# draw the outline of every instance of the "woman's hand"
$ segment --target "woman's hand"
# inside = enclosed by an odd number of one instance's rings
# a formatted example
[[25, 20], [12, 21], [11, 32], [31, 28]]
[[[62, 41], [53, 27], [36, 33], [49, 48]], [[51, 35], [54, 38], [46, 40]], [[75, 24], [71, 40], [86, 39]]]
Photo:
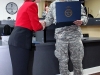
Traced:
[[43, 28], [43, 31], [45, 29], [46, 25], [44, 21], [39, 21], [41, 24]]

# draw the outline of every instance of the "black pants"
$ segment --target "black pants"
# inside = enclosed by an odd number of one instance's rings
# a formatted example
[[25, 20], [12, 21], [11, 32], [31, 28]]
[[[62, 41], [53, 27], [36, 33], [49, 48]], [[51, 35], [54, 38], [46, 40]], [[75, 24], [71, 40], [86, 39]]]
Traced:
[[[32, 72], [32, 64], [34, 63], [32, 62], [33, 60], [32, 56], [31, 56], [31, 59], [30, 59], [30, 51], [32, 51], [33, 50], [23, 49], [23, 48], [19, 48], [20, 47], [12, 46], [12, 45], [9, 45], [9, 51], [10, 51], [11, 61], [12, 62], [12, 68], [13, 68], [13, 75], [31, 75], [32, 73], [29, 74], [29, 72]], [[31, 63], [29, 62], [31, 60]], [[31, 66], [31, 67], [29, 68], [29, 66]], [[31, 71], [28, 70], [31, 70]], [[32, 55], [32, 54], [31, 54]], [[31, 64], [31, 65], [30, 65]], [[31, 69], [30, 68], [31, 68]]]

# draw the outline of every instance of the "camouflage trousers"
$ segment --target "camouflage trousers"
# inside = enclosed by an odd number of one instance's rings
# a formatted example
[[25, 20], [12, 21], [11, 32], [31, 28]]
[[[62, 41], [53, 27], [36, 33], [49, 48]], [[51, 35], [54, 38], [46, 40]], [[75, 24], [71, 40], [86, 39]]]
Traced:
[[68, 56], [68, 49], [70, 53], [70, 57], [73, 64], [74, 75], [83, 75], [83, 74], [82, 70], [83, 72], [82, 67], [82, 62], [84, 55], [83, 43], [82, 43], [81, 39], [79, 40], [80, 39], [76, 40], [65, 40], [67, 41], [63, 40], [56, 39], [56, 45], [55, 43], [56, 50], [55, 51], [55, 55], [58, 59], [59, 60], [59, 64], [60, 74], [63, 75], [69, 75], [68, 64], [69, 57]]

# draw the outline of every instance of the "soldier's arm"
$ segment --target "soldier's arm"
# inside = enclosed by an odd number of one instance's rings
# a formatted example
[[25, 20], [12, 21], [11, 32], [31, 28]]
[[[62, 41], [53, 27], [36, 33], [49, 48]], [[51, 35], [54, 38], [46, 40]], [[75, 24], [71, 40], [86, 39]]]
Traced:
[[84, 9], [83, 5], [81, 5], [81, 19], [83, 23], [83, 25], [86, 25], [88, 21], [88, 18]]
[[44, 21], [45, 21], [45, 25], [48, 26], [50, 26], [53, 22], [54, 21], [53, 14], [53, 3], [51, 3], [49, 7], [49, 9]]

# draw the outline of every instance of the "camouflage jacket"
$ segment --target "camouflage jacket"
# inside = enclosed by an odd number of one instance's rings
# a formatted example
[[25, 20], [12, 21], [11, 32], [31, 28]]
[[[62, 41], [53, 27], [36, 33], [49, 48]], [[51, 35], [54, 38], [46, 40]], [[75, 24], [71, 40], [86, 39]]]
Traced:
[[[72, 26], [67, 26], [59, 28], [56, 28], [55, 31], [55, 38], [57, 39], [58, 38], [63, 39], [70, 38], [79, 37], [80, 39], [81, 35], [81, 30], [80, 26], [74, 25], [70, 25]], [[61, 0], [57, 0], [53, 1], [50, 5], [49, 10], [44, 21], [46, 22], [46, 26], [49, 26], [53, 23], [57, 24], [56, 23], [56, 10], [55, 3], [57, 2], [61, 2]], [[81, 16], [82, 14], [81, 19], [83, 21], [83, 25], [86, 25], [88, 20], [84, 9], [83, 5], [81, 5]], [[64, 0], [67, 1], [69, 0]], [[71, 0], [71, 1], [72, 1], [73, 0]]]

